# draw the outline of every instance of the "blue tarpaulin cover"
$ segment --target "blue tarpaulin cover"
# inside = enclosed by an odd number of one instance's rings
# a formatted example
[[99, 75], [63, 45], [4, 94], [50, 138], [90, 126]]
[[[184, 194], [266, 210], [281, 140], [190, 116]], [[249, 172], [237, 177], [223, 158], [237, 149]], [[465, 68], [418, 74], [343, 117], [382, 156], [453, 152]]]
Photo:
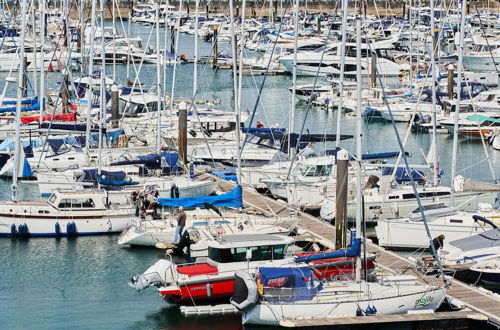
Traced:
[[106, 176], [101, 176], [98, 178], [98, 182], [101, 184], [105, 185], [122, 186], [133, 185], [137, 185], [140, 183], [135, 181], [119, 180], [113, 180]]
[[181, 206], [187, 208], [204, 207], [205, 202], [219, 207], [230, 207], [239, 208], [243, 207], [242, 198], [242, 189], [239, 185], [230, 191], [224, 194], [216, 196], [203, 196], [197, 197], [175, 198], [160, 198], [156, 201], [162, 206], [175, 207], [179, 207]]
[[[410, 177], [404, 167], [398, 167], [396, 170], [395, 179], [398, 184], [401, 184], [402, 182], [406, 182], [410, 181]], [[412, 170], [411, 175], [414, 181], [419, 184], [425, 184], [426, 180], [423, 172], [422, 171]], [[390, 167], [387, 167], [382, 170], [382, 175], [392, 175], [394, 168]]]
[[306, 267], [289, 267], [285, 268], [263, 267], [259, 269], [259, 275], [261, 283], [264, 287], [274, 289], [274, 294], [270, 295], [266, 295], [265, 300], [276, 303], [279, 302], [291, 302], [299, 300], [310, 300], [323, 288], [322, 284], [315, 286], [313, 281], [314, 277], [311, 269]]
[[[126, 173], [122, 171], [113, 172], [101, 170], [101, 176], [105, 177], [109, 180], [120, 181], [124, 180], [126, 176]], [[84, 169], [85, 176], [83, 181], [86, 182], [93, 182], [97, 180], [97, 177], [98, 169]]]

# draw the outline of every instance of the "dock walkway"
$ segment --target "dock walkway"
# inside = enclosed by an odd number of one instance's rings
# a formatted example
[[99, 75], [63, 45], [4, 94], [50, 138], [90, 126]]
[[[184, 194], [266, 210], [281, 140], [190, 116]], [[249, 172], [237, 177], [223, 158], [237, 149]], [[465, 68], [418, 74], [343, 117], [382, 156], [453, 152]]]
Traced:
[[[471, 310], [466, 313], [458, 312], [439, 313], [443, 318], [445, 313], [451, 318], [458, 318], [459, 314], [452, 316], [456, 313], [460, 313], [464, 315], [474, 315], [481, 314], [491, 324], [500, 327], [500, 300], [497, 295], [493, 295], [482, 289], [474, 287], [457, 280], [453, 279], [452, 284], [446, 294], [461, 301]], [[369, 252], [379, 254], [376, 260], [378, 266], [388, 272], [395, 274], [415, 275], [421, 283], [437, 283], [441, 280], [434, 275], [424, 275], [416, 269], [416, 265], [408, 259], [368, 241], [367, 248]], [[296, 212], [284, 203], [262, 195], [249, 188], [243, 188], [243, 200], [245, 205], [256, 209], [269, 216], [288, 216]], [[322, 240], [332, 242], [335, 236], [335, 227], [324, 221], [305, 213], [298, 213], [300, 220], [299, 224], [301, 228], [309, 231]], [[283, 326], [323, 326], [327, 324], [339, 324], [339, 320], [329, 319], [325, 320], [321, 319], [310, 320], [291, 319], [284, 322]], [[221, 180], [218, 185], [220, 189], [225, 192], [235, 187], [235, 183]], [[414, 318], [424, 319], [426, 316], [412, 316], [406, 315], [406, 322], [410, 321]], [[396, 322], [396, 316], [385, 319], [387, 323]], [[209, 176], [205, 174], [200, 176], [200, 180]]]

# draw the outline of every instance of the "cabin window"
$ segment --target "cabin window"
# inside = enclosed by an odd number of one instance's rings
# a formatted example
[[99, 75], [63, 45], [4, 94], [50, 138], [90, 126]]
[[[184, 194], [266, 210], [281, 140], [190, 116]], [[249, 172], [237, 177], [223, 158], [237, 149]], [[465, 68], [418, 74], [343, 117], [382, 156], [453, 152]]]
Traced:
[[286, 245], [269, 245], [246, 248], [247, 247], [241, 247], [225, 249], [208, 248], [208, 257], [212, 260], [216, 262], [222, 263], [237, 262], [242, 262], [246, 261], [247, 253], [247, 249], [252, 250], [252, 256], [250, 261], [257, 261], [279, 259], [283, 259], [285, 255], [286, 251]]
[[450, 223], [463, 223], [463, 220], [459, 219], [450, 219]]
[[69, 208], [93, 208], [96, 206], [91, 198], [81, 198], [79, 199], [62, 199], [59, 203], [58, 208], [62, 209]]
[[51, 205], [52, 204], [56, 201], [56, 195], [52, 194], [49, 198], [48, 201]]
[[[425, 192], [419, 193], [419, 197], [422, 198], [434, 197], [441, 196], [446, 196], [450, 195], [450, 192], [444, 191], [440, 191], [442, 192]], [[403, 199], [411, 199], [415, 198], [415, 194], [403, 194]]]

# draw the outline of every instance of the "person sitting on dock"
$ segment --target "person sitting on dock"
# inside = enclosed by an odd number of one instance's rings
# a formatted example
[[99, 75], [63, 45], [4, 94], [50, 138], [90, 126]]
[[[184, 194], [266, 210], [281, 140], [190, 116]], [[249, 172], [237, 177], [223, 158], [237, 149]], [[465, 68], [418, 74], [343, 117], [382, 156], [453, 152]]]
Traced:
[[[446, 235], [442, 234], [432, 240], [432, 245], [433, 245], [436, 252], [441, 248], [443, 247], [444, 243], [445, 236]], [[430, 247], [431, 252], [432, 251], [432, 247]]]
[[176, 244], [178, 243], [182, 235], [183, 230], [186, 222], [186, 214], [183, 207], [181, 205], [179, 208], [179, 212], [177, 216], [177, 226], [174, 238], [173, 243]]

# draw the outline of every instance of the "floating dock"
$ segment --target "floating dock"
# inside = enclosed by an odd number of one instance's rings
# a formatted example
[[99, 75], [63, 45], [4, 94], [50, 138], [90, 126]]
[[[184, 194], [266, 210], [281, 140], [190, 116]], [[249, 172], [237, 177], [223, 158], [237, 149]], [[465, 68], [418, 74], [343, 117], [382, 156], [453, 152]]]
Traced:
[[[360, 317], [312, 319], [303, 319], [297, 318], [284, 320], [282, 326], [291, 327], [325, 327], [337, 325], [351, 326], [374, 323], [421, 322], [443, 322], [447, 320], [478, 321], [487, 323], [493, 327], [500, 328], [500, 296], [485, 289], [472, 286], [455, 279], [452, 279], [450, 287], [447, 291], [447, 296], [457, 299], [467, 307], [459, 311], [443, 312], [428, 314], [423, 313], [398, 315], [384, 315]], [[284, 203], [265, 196], [248, 187], [243, 188], [243, 200], [245, 205], [255, 209], [269, 216], [287, 216], [294, 214], [300, 217], [299, 226], [320, 239], [322, 244], [329, 246], [334, 245], [332, 241], [335, 236], [335, 226], [306, 213], [295, 211]], [[442, 280], [433, 275], [425, 275], [416, 269], [415, 263], [391, 251], [385, 249], [367, 240], [367, 251], [378, 255], [376, 259], [377, 266], [386, 272], [396, 275], [414, 275], [418, 282], [427, 284]], [[235, 182], [220, 180], [219, 187], [222, 191], [227, 192], [235, 187]], [[208, 174], [201, 174], [197, 176], [199, 180], [214, 179]], [[454, 327], [450, 322], [451, 328], [463, 328], [463, 322]]]

